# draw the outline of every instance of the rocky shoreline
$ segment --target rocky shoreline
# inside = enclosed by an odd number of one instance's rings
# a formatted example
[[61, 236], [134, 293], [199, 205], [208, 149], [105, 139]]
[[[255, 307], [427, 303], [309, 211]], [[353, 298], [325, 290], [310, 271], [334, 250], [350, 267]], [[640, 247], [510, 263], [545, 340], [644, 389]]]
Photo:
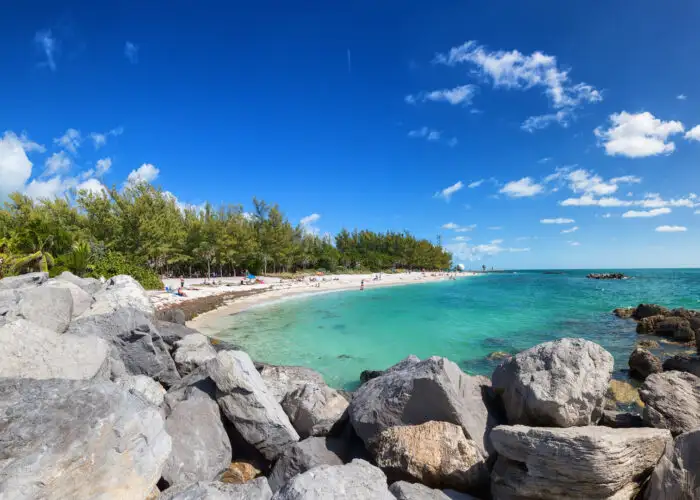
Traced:
[[[696, 451], [700, 445], [700, 362], [695, 354], [654, 361], [641, 346], [630, 357], [631, 372], [643, 382], [639, 390], [626, 386], [625, 401], [640, 401], [642, 416], [623, 411], [621, 389], [612, 380], [613, 358], [604, 348], [585, 339], [567, 338], [544, 343], [504, 359], [490, 377], [468, 375], [449, 359], [409, 357], [386, 370], [363, 372], [361, 386], [352, 394], [328, 387], [320, 374], [308, 368], [258, 364], [235, 346], [215, 341], [184, 325], [186, 313], [176, 310], [157, 314], [142, 286], [128, 276], [116, 276], [103, 283], [65, 273], [51, 280], [43, 273], [0, 279], [0, 491], [0, 498], [182, 500], [259, 499], [398, 499], [402, 500], [471, 499], [688, 499], [700, 497], [700, 464]], [[638, 331], [691, 344], [700, 330], [698, 312], [643, 304], [636, 308], [615, 310], [616, 316], [638, 321]]]

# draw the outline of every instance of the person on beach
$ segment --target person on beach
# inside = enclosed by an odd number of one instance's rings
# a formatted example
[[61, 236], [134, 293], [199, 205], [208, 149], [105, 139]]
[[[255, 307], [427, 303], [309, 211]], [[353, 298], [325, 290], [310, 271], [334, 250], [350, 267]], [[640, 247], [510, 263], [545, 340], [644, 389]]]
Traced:
[[364, 279], [361, 280], [360, 291], [362, 291], [364, 290]]
[[185, 286], [185, 281], [184, 276], [180, 276], [180, 288], [184, 288]]

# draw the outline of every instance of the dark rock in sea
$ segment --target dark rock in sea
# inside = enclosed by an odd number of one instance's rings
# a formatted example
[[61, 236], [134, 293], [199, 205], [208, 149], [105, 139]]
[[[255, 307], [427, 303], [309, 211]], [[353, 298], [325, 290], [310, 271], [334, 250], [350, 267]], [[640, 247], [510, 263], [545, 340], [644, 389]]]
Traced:
[[687, 372], [699, 377], [700, 377], [700, 358], [694, 355], [676, 355], [666, 359], [663, 363], [663, 371], [676, 371]]
[[629, 307], [623, 307], [621, 308], [617, 308], [613, 310], [613, 314], [618, 317], [622, 319], [627, 319], [632, 317], [635, 310], [635, 308]]
[[335, 438], [327, 438], [311, 437], [291, 445], [278, 459], [269, 478], [270, 487], [274, 493], [295, 476], [317, 466], [324, 465], [344, 465], [348, 450], [344, 440]]
[[691, 373], [676, 371], [651, 374], [645, 381], [640, 390], [640, 396], [645, 405], [643, 415], [646, 424], [657, 428], [669, 429], [674, 436], [700, 427], [700, 379]]
[[501, 360], [509, 358], [513, 356], [510, 353], [501, 351], [495, 351], [486, 356], [487, 361], [488, 360]]
[[342, 354], [337, 356], [337, 359], [352, 359], [352, 356], [344, 354]]
[[644, 380], [651, 374], [663, 371], [660, 359], [652, 354], [648, 350], [637, 347], [631, 354], [628, 363], [630, 370], [630, 375], [639, 380]]
[[656, 349], [660, 348], [660, 343], [655, 340], [648, 339], [644, 339], [637, 342], [636, 346], [641, 348], [648, 349]]
[[378, 377], [386, 373], [382, 370], [365, 370], [361, 372], [360, 376], [360, 380], [361, 384], [363, 384], [370, 380]]
[[700, 498], [700, 453], [700, 428], [682, 434], [677, 437], [672, 450], [668, 451], [661, 459], [652, 473], [645, 496], [645, 500], [688, 499]]
[[700, 316], [700, 312], [695, 310], [691, 310], [684, 308], [677, 308], [670, 311], [670, 316], [678, 317], [689, 320], [693, 318], [697, 318]]
[[670, 314], [670, 310], [666, 307], [654, 304], [639, 304], [635, 310], [633, 316], [634, 319], [641, 320], [648, 317], [657, 315], [666, 316]]
[[588, 279], [605, 280], [617, 280], [628, 279], [623, 273], [591, 273], [586, 276]]
[[605, 410], [598, 425], [614, 428], [636, 428], [645, 427], [643, 419], [640, 415], [627, 412], [621, 412], [609, 410]]
[[679, 317], [667, 317], [662, 320], [657, 322], [653, 331], [655, 335], [670, 337], [672, 337], [676, 340], [685, 342], [695, 340], [695, 331], [691, 328], [689, 320]]
[[659, 322], [663, 321], [666, 317], [663, 315], [653, 315], [651, 316], [647, 316], [639, 320], [639, 321], [636, 327], [636, 332], [640, 334], [654, 334], [655, 329]]

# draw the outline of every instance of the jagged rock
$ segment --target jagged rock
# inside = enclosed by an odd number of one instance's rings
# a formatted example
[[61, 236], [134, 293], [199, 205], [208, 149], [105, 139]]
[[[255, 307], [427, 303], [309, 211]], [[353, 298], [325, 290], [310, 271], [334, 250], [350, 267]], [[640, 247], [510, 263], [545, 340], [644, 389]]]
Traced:
[[678, 371], [687, 372], [699, 377], [700, 377], [700, 358], [696, 356], [686, 355], [676, 355], [666, 359], [663, 363], [663, 371]]
[[122, 309], [127, 308], [136, 309], [152, 320], [155, 313], [155, 309], [151, 302], [149, 297], [143, 288], [136, 280], [129, 276], [125, 275], [120, 275], [110, 278], [94, 295], [94, 301], [90, 309], [84, 312], [81, 317], [97, 315], [108, 315]]
[[178, 308], [172, 308], [159, 311], [157, 311], [156, 316], [159, 321], [168, 322], [178, 324], [184, 326], [186, 322], [185, 314], [183, 310]]
[[403, 481], [394, 482], [389, 489], [397, 500], [478, 500], [469, 494], [459, 492], [452, 490], [445, 490], [433, 489], [418, 483], [411, 483]]
[[280, 405], [268, 391], [262, 378], [248, 355], [241, 351], [221, 351], [207, 365], [207, 371], [217, 387], [217, 400], [224, 414], [240, 434], [244, 440], [253, 446], [268, 460], [274, 460], [291, 444], [300, 439]]
[[287, 394], [281, 404], [290, 421], [302, 439], [311, 436], [324, 436], [329, 434], [331, 430], [344, 416], [349, 402], [337, 391], [323, 384], [308, 383]]
[[633, 316], [636, 320], [641, 320], [648, 317], [655, 316], [667, 316], [670, 314], [670, 310], [666, 307], [654, 304], [639, 304], [635, 310]]
[[0, 290], [4, 290], [19, 289], [27, 287], [38, 286], [47, 281], [48, 279], [48, 273], [44, 272], [36, 272], [32, 273], [28, 273], [16, 276], [7, 277], [0, 280]]
[[270, 500], [272, 494], [265, 478], [259, 478], [243, 484], [228, 484], [221, 482], [205, 482], [187, 483], [179, 484], [169, 488], [161, 493], [158, 500]]
[[640, 380], [644, 380], [648, 376], [653, 373], [658, 373], [662, 371], [662, 365], [660, 359], [647, 350], [637, 347], [631, 354], [628, 363], [630, 370], [630, 375]]
[[171, 386], [164, 398], [164, 406], [166, 415], [169, 415], [176, 406], [182, 401], [200, 398], [207, 400], [216, 400], [216, 384], [209, 376], [206, 365], [198, 368], [193, 372]]
[[660, 344], [657, 341], [649, 339], [645, 339], [637, 342], [636, 346], [641, 348], [648, 349], [656, 349], [660, 348]]
[[262, 474], [261, 470], [251, 463], [239, 461], [237, 462], [232, 462], [228, 467], [221, 475], [219, 479], [222, 482], [230, 484], [240, 484], [245, 483], [254, 479]]
[[108, 357], [109, 347], [103, 340], [95, 337], [85, 338], [67, 334], [61, 335], [23, 319], [19, 319], [0, 326], [0, 377], [13, 378], [51, 379], [107, 379], [109, 375], [109, 361]]
[[673, 448], [669, 448], [652, 473], [649, 485], [644, 495], [645, 500], [664, 500], [668, 499], [681, 500], [692, 500], [700, 498], [700, 455], [698, 451], [700, 447], [700, 429], [681, 434], [676, 438]]
[[0, 464], [0, 496], [9, 499], [38, 498], [50, 500], [93, 498], [111, 498], [140, 499], [146, 497], [159, 479], [162, 466], [170, 451], [171, 443], [158, 410], [110, 382], [92, 383], [82, 381], [56, 380], [0, 379], [0, 441], [2, 445], [2, 460]]
[[154, 406], [159, 407], [163, 404], [166, 392], [162, 385], [149, 377], [144, 375], [130, 376], [128, 375], [114, 382], [124, 389], [138, 395]]
[[329, 499], [344, 500], [370, 499], [375, 500], [395, 500], [394, 496], [389, 492], [386, 482], [386, 477], [382, 471], [363, 460], [355, 459], [350, 464], [333, 466], [323, 465], [314, 468], [294, 477], [283, 487], [273, 495], [273, 500], [325, 500]]
[[661, 336], [672, 337], [676, 340], [685, 342], [695, 340], [695, 333], [688, 320], [680, 317], [667, 317], [662, 320], [657, 322], [653, 334]]
[[73, 306], [71, 319], [80, 315], [88, 309], [89, 309], [93, 301], [92, 295], [88, 293], [80, 287], [72, 282], [62, 280], [52, 279], [45, 283], [44, 287], [62, 288], [68, 290], [71, 294]]
[[83, 290], [90, 295], [93, 295], [99, 291], [102, 287], [102, 283], [98, 280], [94, 278], [81, 278], [68, 271], [65, 271], [54, 279], [61, 281], [69, 282], [79, 287]]
[[173, 357], [177, 368], [181, 376], [186, 376], [199, 366], [206, 364], [207, 361], [216, 357], [216, 352], [210, 343], [208, 338], [200, 333], [195, 333], [175, 342], [175, 351]]
[[631, 499], [638, 488], [635, 481], [653, 468], [671, 443], [670, 433], [666, 430], [646, 428], [630, 429], [615, 429], [599, 426], [556, 428], [535, 428], [518, 425], [514, 426], [499, 426], [492, 431], [491, 438], [499, 457], [492, 472], [491, 492], [495, 499], [549, 499], [553, 500], [576, 499]]
[[286, 366], [262, 365], [259, 369], [262, 378], [269, 391], [278, 403], [281, 403], [285, 396], [300, 387], [308, 383], [325, 384], [321, 374], [309, 368], [296, 366]]
[[617, 308], [613, 310], [613, 314], [619, 318], [623, 319], [627, 319], [632, 317], [635, 311], [635, 308], [631, 307], [620, 307], [622, 308]]
[[370, 380], [378, 377], [384, 374], [386, 370], [363, 370], [360, 375], [360, 383], [363, 384]]
[[163, 468], [162, 476], [167, 484], [188, 483], [198, 481], [210, 481], [214, 479], [230, 465], [232, 456], [231, 443], [222, 423], [218, 405], [214, 400], [201, 398], [183, 401], [176, 405], [166, 420], [165, 428], [172, 438], [172, 450]]
[[163, 321], [156, 321], [156, 326], [166, 344], [172, 347], [177, 341], [181, 340], [190, 335], [201, 333], [196, 330], [180, 324]]
[[502, 351], [495, 351], [486, 356], [486, 359], [491, 361], [498, 360], [503, 360], [511, 357], [513, 356], [509, 353]]
[[423, 424], [412, 426], [399, 426], [386, 429], [380, 433], [372, 449], [376, 463], [386, 473], [390, 480], [412, 480], [434, 488], [452, 488], [462, 490], [477, 490], [488, 484], [488, 470], [483, 456], [473, 441], [467, 438], [460, 426], [445, 422], [432, 421]]
[[565, 427], [587, 425], [594, 423], [600, 418], [614, 363], [612, 355], [597, 344], [583, 339], [564, 338], [556, 341], [544, 343], [522, 352], [502, 363], [493, 373], [493, 386], [502, 396], [509, 423], [516, 424]]
[[666, 316], [660, 315], [653, 315], [642, 318], [638, 323], [636, 327], [636, 332], [640, 334], [654, 334], [658, 323], [664, 320]]
[[278, 459], [269, 478], [270, 486], [273, 492], [277, 491], [293, 477], [319, 465], [343, 465], [347, 455], [347, 445], [343, 440], [335, 438], [325, 438], [311, 437], [298, 442], [289, 447]]
[[627, 412], [621, 412], [609, 410], [604, 410], [599, 425], [614, 428], [635, 428], [644, 427], [642, 416]]
[[46, 286], [23, 289], [19, 291], [19, 302], [6, 315], [8, 320], [19, 319], [25, 319], [35, 324], [48, 329], [57, 333], [65, 332], [71, 320], [73, 311], [73, 301], [71, 293], [68, 289]]
[[643, 416], [646, 423], [651, 426], [663, 429], [668, 429], [675, 435], [690, 431], [700, 426], [700, 378], [689, 373], [676, 371], [671, 371], [649, 375], [640, 389], [640, 396], [645, 405]]
[[393, 371], [397, 371], [405, 369], [417, 364], [420, 360], [416, 355], [410, 355], [389, 368], [385, 370], [365, 370], [361, 373], [360, 378], [361, 384], [363, 384], [371, 379], [376, 378], [386, 373]]
[[72, 321], [68, 329], [68, 333], [86, 337], [92, 336], [101, 337], [111, 345], [110, 353], [111, 357], [122, 362], [127, 373], [134, 375], [146, 375], [160, 382], [167, 387], [171, 386], [181, 378], [170, 355], [168, 348], [150, 318], [141, 311], [130, 307], [124, 307], [110, 313], [102, 314], [84, 314]]

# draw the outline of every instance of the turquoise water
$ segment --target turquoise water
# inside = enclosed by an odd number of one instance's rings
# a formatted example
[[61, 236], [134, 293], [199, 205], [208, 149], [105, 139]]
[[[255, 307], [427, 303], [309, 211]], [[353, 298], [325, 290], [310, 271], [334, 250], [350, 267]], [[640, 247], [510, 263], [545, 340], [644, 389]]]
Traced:
[[599, 281], [585, 279], [585, 275], [594, 270], [575, 270], [560, 273], [527, 271], [479, 276], [451, 281], [326, 294], [275, 303], [230, 316], [230, 325], [217, 336], [242, 346], [254, 359], [270, 363], [307, 366], [320, 371], [331, 386], [349, 388], [356, 386], [361, 370], [382, 369], [411, 354], [424, 358], [433, 355], [445, 356], [456, 362], [469, 373], [490, 375], [497, 363], [484, 358], [493, 351], [517, 352], [541, 342], [567, 336], [583, 337], [601, 344], [615, 356], [617, 371], [624, 368], [637, 337], [634, 322], [617, 319], [610, 312], [616, 307], [636, 305], [641, 302], [652, 302], [674, 307], [700, 308], [700, 270], [627, 270], [622, 272], [634, 278], [622, 281]]

